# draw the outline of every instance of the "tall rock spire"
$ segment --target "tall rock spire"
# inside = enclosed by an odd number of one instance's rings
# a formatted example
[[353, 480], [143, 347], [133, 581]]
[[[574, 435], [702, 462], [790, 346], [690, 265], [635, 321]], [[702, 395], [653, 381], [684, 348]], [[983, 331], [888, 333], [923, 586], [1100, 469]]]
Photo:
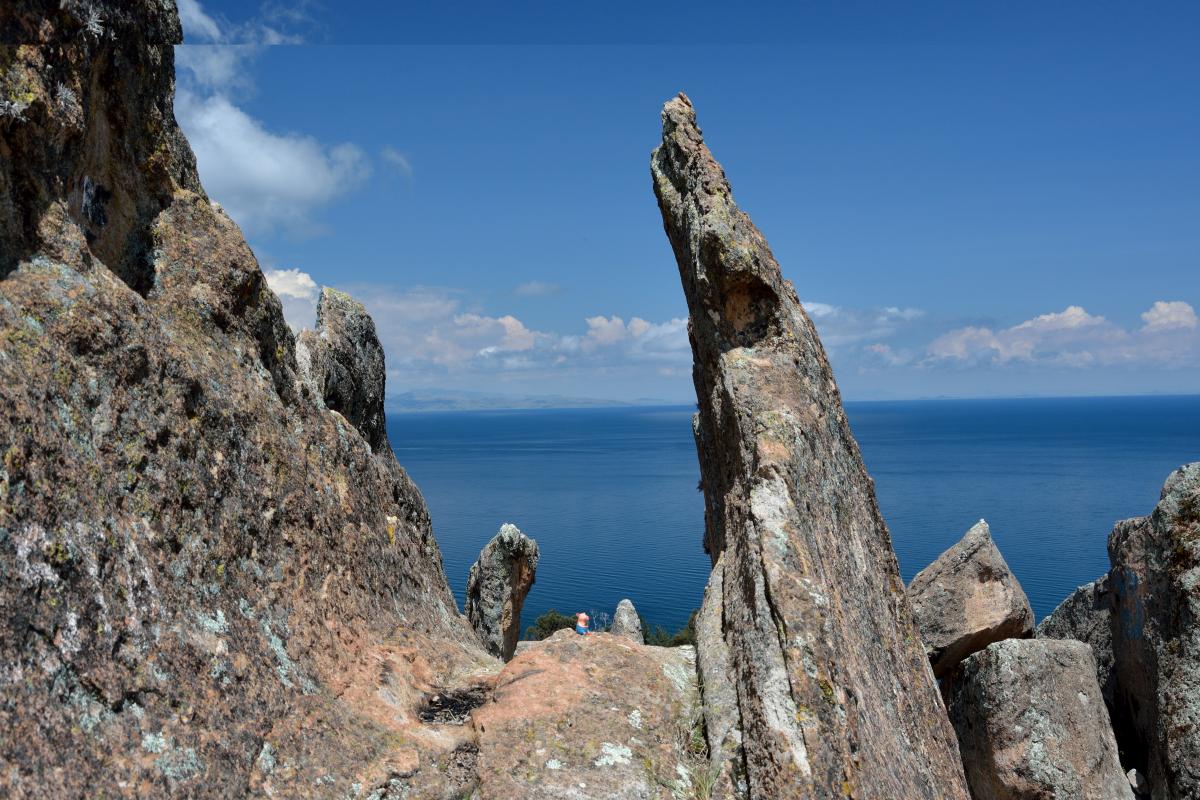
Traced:
[[747, 776], [751, 797], [967, 798], [959, 751], [909, 612], [887, 528], [878, 510], [873, 487], [848, 424], [830, 366], [816, 332], [760, 232], [736, 204], [722, 169], [705, 145], [690, 100], [681, 94], [664, 105], [662, 144], [652, 153], [651, 172], [665, 228], [676, 256], [688, 305], [699, 409], [696, 433], [706, 504], [705, 547], [714, 561], [724, 552], [722, 617], [742, 723]]

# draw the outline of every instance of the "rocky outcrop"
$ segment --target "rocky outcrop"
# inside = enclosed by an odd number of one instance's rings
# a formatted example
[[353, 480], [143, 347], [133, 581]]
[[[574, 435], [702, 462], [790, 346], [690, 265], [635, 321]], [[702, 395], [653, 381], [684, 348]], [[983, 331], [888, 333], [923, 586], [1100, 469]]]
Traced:
[[1134, 754], [1135, 766], [1145, 764], [1147, 780], [1154, 800], [1179, 800], [1200, 796], [1200, 565], [1200, 462], [1173, 471], [1164, 485], [1159, 502], [1151, 515], [1119, 522], [1109, 537], [1110, 582], [1114, 605], [1112, 645], [1117, 677], [1117, 708], [1130, 718], [1144, 752]]
[[[6, 797], [293, 795], [365, 795], [401, 771], [417, 782], [434, 775], [447, 739], [425, 732], [417, 712], [424, 694], [498, 668], [455, 608], [421, 495], [386, 447], [375, 449], [347, 419], [329, 411], [298, 373], [292, 334], [237, 226], [204, 196], [190, 151], [172, 116], [173, 45], [180, 37], [174, 2], [96, 0], [86, 3], [16, 1], [0, 4], [0, 31], [8, 44], [0, 48], [0, 508], [0, 753]], [[341, 383], [353, 394], [375, 379], [350, 363]]]
[[525, 535], [513, 524], [506, 522], [484, 548], [470, 570], [466, 590], [465, 614], [490, 653], [505, 660], [511, 659], [520, 636], [521, 612], [524, 600], [534, 582], [539, 553], [536, 541]]
[[375, 453], [389, 448], [385, 424], [384, 403], [385, 374], [384, 353], [372, 319], [361, 304], [345, 293], [325, 287], [318, 301], [316, 331], [305, 330], [297, 337], [296, 358], [300, 373], [315, 395], [330, 409], [339, 413], [362, 434]]
[[1080, 587], [1063, 601], [1053, 612], [1038, 624], [1035, 634], [1038, 639], [1069, 639], [1085, 642], [1091, 647], [1097, 666], [1097, 677], [1106, 705], [1112, 714], [1116, 689], [1116, 677], [1112, 643], [1112, 626], [1113, 596], [1109, 588], [1109, 579], [1106, 575], [1093, 582]]
[[752, 797], [965, 798], [967, 793], [956, 743], [909, 613], [890, 540], [824, 352], [814, 328], [758, 230], [734, 202], [723, 172], [704, 144], [690, 101], [682, 94], [664, 105], [662, 145], [652, 154], [651, 173], [665, 228], [675, 254], [688, 304], [699, 414], [697, 440], [706, 508], [705, 546], [714, 562], [724, 553], [723, 634], [729, 649], [743, 735], [747, 779]]
[[664, 648], [643, 646], [604, 632], [584, 637], [566, 629], [526, 649], [504, 667], [490, 700], [471, 715], [478, 734], [478, 774], [484, 778], [477, 795], [479, 800], [559, 800], [563, 798], [610, 800], [704, 797], [709, 780], [696, 682], [695, 652], [691, 647]]
[[697, 659], [710, 767], [715, 779], [712, 795], [713, 800], [728, 798], [746, 798], [748, 794], [745, 772], [737, 694], [734, 684], [735, 676], [723, 625], [725, 556], [721, 554], [713, 566], [695, 626]]
[[1106, 709], [1095, 680], [1095, 664], [1088, 644], [1065, 640], [1008, 640], [994, 643], [965, 660], [949, 694], [948, 711], [958, 733], [966, 773], [974, 800], [1029, 800], [1036, 797], [1063, 800], [1132, 800], [1133, 794], [1120, 763]]
[[914, 577], [907, 590], [908, 598], [935, 675], [942, 676], [969, 655], [996, 641], [1031, 636], [1034, 617], [1029, 601], [992, 540], [987, 522], [980, 520], [962, 539]]
[[609, 632], [614, 635], [623, 637], [640, 644], [644, 644], [644, 636], [640, 618], [632, 602], [628, 599], [622, 599], [618, 604], [614, 615], [612, 624]]

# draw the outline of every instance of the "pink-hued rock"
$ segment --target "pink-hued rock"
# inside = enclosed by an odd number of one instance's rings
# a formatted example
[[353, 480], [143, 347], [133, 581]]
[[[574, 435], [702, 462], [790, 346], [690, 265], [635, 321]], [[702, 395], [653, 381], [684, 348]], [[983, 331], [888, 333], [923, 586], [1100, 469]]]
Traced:
[[907, 596], [935, 675], [942, 676], [969, 655], [996, 641], [1030, 636], [1033, 630], [1034, 616], [1027, 597], [993, 542], [987, 522], [980, 520], [952, 547], [914, 577], [907, 590]]
[[565, 629], [519, 652], [498, 677], [492, 697], [471, 715], [478, 737], [479, 800], [558, 800], [565, 797], [580, 800], [672, 800], [679, 797], [698, 797], [696, 785], [703, 781], [709, 766], [704, 753], [703, 722], [699, 709], [694, 648], [688, 647], [651, 647], [605, 633], [582, 636]]

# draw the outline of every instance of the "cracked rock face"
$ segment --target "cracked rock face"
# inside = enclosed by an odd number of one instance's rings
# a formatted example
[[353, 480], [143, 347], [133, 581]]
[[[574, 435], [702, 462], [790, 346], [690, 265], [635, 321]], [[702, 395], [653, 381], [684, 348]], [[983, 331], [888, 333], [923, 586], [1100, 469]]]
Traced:
[[466, 591], [465, 613], [489, 652], [507, 661], [513, 657], [520, 634], [521, 613], [524, 600], [535, 580], [539, 554], [537, 542], [524, 534], [513, 524], [506, 522], [484, 548], [470, 569]]
[[640, 644], [644, 644], [644, 635], [640, 618], [632, 602], [628, 599], [622, 599], [617, 606], [610, 631], [614, 635], [623, 637]]
[[1109, 579], [1107, 575], [1080, 587], [1063, 601], [1055, 610], [1038, 624], [1035, 634], [1038, 639], [1071, 639], [1087, 643], [1092, 649], [1097, 665], [1097, 678], [1111, 715], [1115, 700], [1116, 678], [1112, 642], [1112, 626], [1113, 596], [1109, 586]]
[[[453, 604], [423, 498], [387, 448], [374, 448], [348, 418], [330, 412], [299, 375], [293, 341], [279, 306], [236, 225], [206, 198], [173, 113], [173, 48], [180, 31], [174, 3], [154, 0], [16, 1], [0, 5], [0, 224], [0, 680], [0, 754], [5, 794], [13, 797], [290, 795], [344, 795], [387, 782], [396, 764], [433, 764], [434, 739], [398, 749], [396, 733], [411, 723], [422, 692], [475, 671], [496, 669]], [[352, 394], [373, 376], [351, 363], [342, 383]]]
[[1200, 796], [1200, 573], [1200, 462], [1181, 467], [1168, 477], [1156, 507], [1150, 515], [1119, 522], [1109, 536], [1110, 582], [1115, 608], [1112, 620], [1112, 643], [1117, 679], [1117, 709], [1130, 717], [1143, 751], [1135, 757], [1146, 765], [1146, 775], [1154, 800], [1179, 800]]
[[728, 645], [725, 639], [721, 617], [724, 601], [725, 555], [721, 554], [713, 566], [695, 627], [696, 633], [697, 665], [700, 681], [710, 768], [716, 779], [712, 796], [717, 800], [725, 798], [747, 798], [747, 789], [738, 703]]
[[956, 742], [908, 608], [891, 543], [824, 352], [814, 328], [758, 230], [736, 204], [722, 170], [705, 145], [690, 102], [683, 94], [663, 106], [663, 140], [650, 161], [653, 183], [688, 302], [699, 411], [696, 434], [706, 508], [705, 547], [715, 561], [724, 554], [721, 630], [728, 648], [743, 737], [747, 780], [752, 797], [967, 798]]
[[1003, 639], [1028, 637], [1032, 634], [1034, 618], [1028, 599], [991, 538], [988, 524], [981, 519], [962, 539], [914, 577], [907, 590], [907, 595], [935, 675], [941, 677], [970, 654]]
[[1062, 800], [1133, 800], [1134, 796], [1118, 758], [1117, 747], [1096, 679], [1096, 667], [1089, 645], [1071, 640], [1009, 640], [992, 644], [965, 660], [949, 694], [949, 713], [957, 731], [970, 788], [975, 800], [1028, 800], [1035, 797]]

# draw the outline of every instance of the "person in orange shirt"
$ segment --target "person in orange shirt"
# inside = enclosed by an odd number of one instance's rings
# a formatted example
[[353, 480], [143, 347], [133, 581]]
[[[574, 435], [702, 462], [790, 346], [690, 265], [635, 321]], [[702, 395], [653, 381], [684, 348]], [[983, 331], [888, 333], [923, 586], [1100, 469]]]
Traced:
[[585, 635], [590, 634], [589, 625], [589, 616], [583, 611], [577, 613], [576, 617], [577, 619], [575, 629], [576, 634]]

